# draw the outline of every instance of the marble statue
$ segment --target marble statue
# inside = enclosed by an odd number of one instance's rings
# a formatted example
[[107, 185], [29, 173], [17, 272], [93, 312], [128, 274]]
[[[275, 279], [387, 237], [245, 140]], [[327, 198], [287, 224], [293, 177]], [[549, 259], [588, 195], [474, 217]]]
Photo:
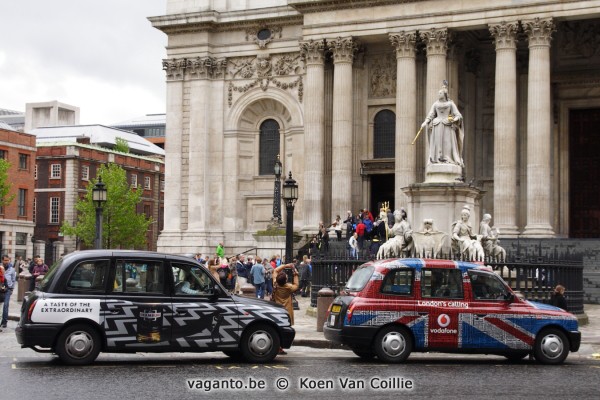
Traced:
[[460, 254], [463, 259], [470, 261], [483, 261], [484, 257], [484, 252], [481, 243], [481, 235], [477, 236], [473, 234], [471, 225], [469, 224], [470, 212], [469, 208], [466, 205], [461, 212], [461, 219], [452, 224], [452, 248], [455, 254]]
[[414, 252], [416, 257], [427, 258], [438, 258], [441, 256], [443, 247], [446, 242], [448, 236], [445, 232], [441, 232], [434, 228], [432, 219], [425, 219], [423, 222], [423, 227], [421, 232], [413, 232], [412, 236], [414, 245]]
[[491, 215], [486, 213], [483, 216], [480, 226], [479, 234], [481, 235], [481, 241], [484, 252], [486, 256], [496, 258], [500, 261], [504, 261], [506, 256], [506, 250], [500, 246], [498, 238], [499, 236], [499, 230], [494, 227], [490, 227], [490, 222], [492, 218]]
[[412, 234], [413, 234], [410, 224], [407, 219], [407, 215], [405, 210], [402, 207], [401, 210], [394, 210], [394, 216], [395, 224], [389, 231], [391, 238], [380, 247], [377, 253], [377, 259], [382, 259], [384, 258], [408, 256], [412, 254], [413, 248]]
[[461, 167], [464, 166], [462, 157], [464, 137], [463, 122], [463, 118], [454, 102], [448, 98], [447, 84], [444, 80], [444, 85], [438, 93], [438, 99], [432, 106], [429, 113], [420, 128], [426, 128], [429, 144], [429, 158], [428, 163], [448, 163], [457, 165]]

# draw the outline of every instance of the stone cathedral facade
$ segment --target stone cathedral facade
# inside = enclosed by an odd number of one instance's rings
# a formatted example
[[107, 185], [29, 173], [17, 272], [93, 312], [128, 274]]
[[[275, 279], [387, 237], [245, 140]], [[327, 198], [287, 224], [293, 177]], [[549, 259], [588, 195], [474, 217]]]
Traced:
[[211, 251], [220, 240], [231, 252], [256, 247], [255, 233], [266, 228], [272, 218], [275, 158], [280, 155], [285, 174], [291, 171], [301, 190], [295, 209], [294, 230], [314, 234], [320, 221], [330, 222], [347, 211], [368, 208], [375, 213], [382, 202], [389, 201], [393, 208], [410, 207], [407, 187], [424, 181], [427, 161], [427, 134], [412, 142], [444, 80], [448, 81], [448, 93], [464, 118], [463, 183], [481, 189], [482, 197], [477, 200], [479, 213], [471, 221], [476, 228], [482, 213], [489, 213], [504, 237], [541, 238], [600, 238], [600, 1], [498, 0], [492, 1], [378, 0], [169, 0], [165, 16], [149, 18], [154, 26], [168, 35], [167, 57], [163, 62], [167, 83], [167, 113], [165, 221], [158, 245], [159, 250], [172, 252]]

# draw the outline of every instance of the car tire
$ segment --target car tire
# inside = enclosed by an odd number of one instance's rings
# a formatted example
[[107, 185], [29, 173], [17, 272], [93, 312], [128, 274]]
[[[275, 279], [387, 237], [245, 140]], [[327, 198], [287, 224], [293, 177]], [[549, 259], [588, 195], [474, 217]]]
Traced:
[[534, 349], [534, 353], [536, 360], [543, 364], [554, 364], [552, 365], [560, 364], [565, 360], [568, 355], [570, 347], [569, 341], [564, 333], [558, 329], [554, 328], [543, 329], [537, 336]]
[[244, 332], [240, 345], [242, 355], [248, 362], [259, 363], [264, 363], [272, 361], [278, 354], [280, 346], [280, 340], [279, 335], [275, 329], [268, 325], [259, 323], [251, 326]]
[[97, 357], [101, 348], [101, 337], [97, 330], [92, 326], [84, 324], [77, 324], [68, 327], [63, 330], [59, 336], [56, 343], [55, 350], [61, 361], [69, 365], [84, 365], [92, 363]]
[[389, 326], [379, 331], [374, 340], [374, 350], [379, 359], [386, 362], [395, 363], [399, 363], [405, 361], [411, 353], [413, 345], [412, 337], [410, 333], [406, 328], [399, 326]]
[[352, 349], [353, 353], [359, 357], [364, 360], [368, 360], [372, 359], [377, 355], [372, 350], [356, 349]]
[[502, 355], [508, 360], [514, 362], [521, 360], [529, 355], [529, 352], [513, 352], [509, 353], [506, 353]]

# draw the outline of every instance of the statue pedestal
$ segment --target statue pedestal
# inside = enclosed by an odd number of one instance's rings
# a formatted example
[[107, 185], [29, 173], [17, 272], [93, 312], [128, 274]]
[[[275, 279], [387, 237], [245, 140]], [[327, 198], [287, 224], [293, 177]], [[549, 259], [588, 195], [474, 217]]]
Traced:
[[462, 169], [459, 165], [453, 164], [437, 163], [433, 164], [427, 164], [426, 171], [426, 178], [425, 183], [455, 183], [459, 182], [462, 178]]
[[409, 200], [408, 207], [408, 215], [413, 231], [418, 232], [423, 228], [423, 219], [433, 219], [433, 225], [436, 230], [447, 233], [450, 237], [452, 233], [452, 223], [460, 219], [460, 214], [463, 207], [468, 204], [471, 214], [470, 223], [475, 234], [479, 231], [480, 215], [480, 200], [483, 196], [485, 191], [461, 182], [446, 183], [442, 182], [427, 182], [423, 183], [416, 183], [402, 189]]

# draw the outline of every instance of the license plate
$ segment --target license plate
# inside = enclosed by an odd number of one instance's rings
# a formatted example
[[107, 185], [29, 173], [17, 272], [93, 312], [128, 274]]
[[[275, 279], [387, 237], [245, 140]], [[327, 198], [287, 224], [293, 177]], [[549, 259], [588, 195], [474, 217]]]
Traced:
[[341, 310], [341, 305], [333, 305], [331, 309], [331, 312], [334, 313], [339, 313]]
[[336, 316], [334, 315], [330, 315], [329, 325], [332, 326], [336, 325], [335, 324], [335, 320]]

